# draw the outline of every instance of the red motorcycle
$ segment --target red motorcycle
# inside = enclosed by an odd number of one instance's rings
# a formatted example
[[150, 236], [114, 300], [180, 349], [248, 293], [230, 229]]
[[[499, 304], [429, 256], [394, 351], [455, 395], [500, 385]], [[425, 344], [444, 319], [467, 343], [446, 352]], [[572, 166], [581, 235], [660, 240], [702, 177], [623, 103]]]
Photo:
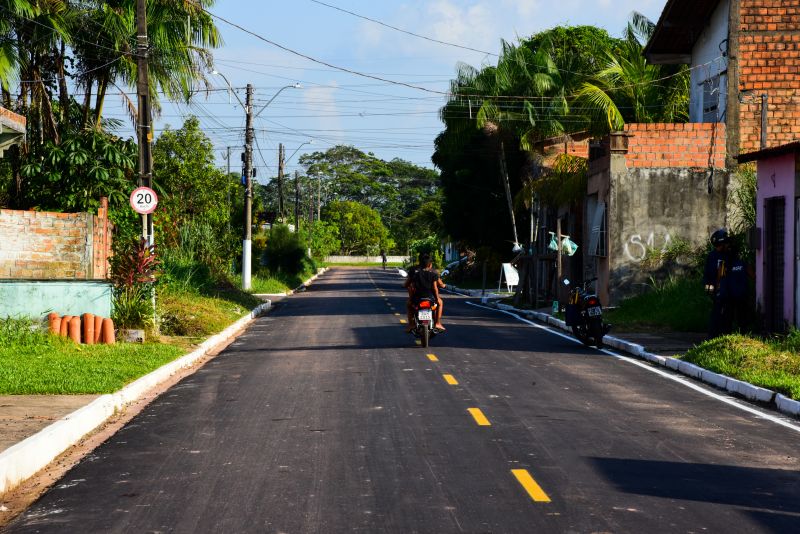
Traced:
[[438, 307], [437, 301], [432, 298], [423, 298], [414, 303], [414, 319], [415, 323], [412, 331], [413, 335], [421, 340], [421, 347], [428, 348], [430, 339], [436, 335], [439, 331], [434, 326], [434, 320], [435, 312]]

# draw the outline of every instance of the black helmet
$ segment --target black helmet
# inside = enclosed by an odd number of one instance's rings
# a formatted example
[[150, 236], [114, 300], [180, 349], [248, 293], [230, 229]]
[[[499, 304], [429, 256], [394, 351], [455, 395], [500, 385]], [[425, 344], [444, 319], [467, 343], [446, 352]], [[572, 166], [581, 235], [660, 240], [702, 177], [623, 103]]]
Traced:
[[729, 242], [730, 238], [728, 233], [726, 229], [719, 229], [714, 232], [711, 236], [710, 240], [712, 245], [715, 246], [725, 244]]

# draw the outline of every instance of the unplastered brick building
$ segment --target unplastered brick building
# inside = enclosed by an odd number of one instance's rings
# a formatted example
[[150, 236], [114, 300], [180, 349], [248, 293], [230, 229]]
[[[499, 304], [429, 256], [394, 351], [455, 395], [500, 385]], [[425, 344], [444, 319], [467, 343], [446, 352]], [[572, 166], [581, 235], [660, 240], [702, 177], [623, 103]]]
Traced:
[[0, 209], [0, 317], [15, 316], [40, 317], [51, 311], [64, 315], [78, 315], [88, 312], [107, 317], [111, 314], [111, 287], [109, 281], [109, 260], [112, 248], [112, 225], [108, 218], [107, 200], [103, 199], [97, 215], [90, 213], [59, 213]]
[[632, 124], [593, 145], [590, 154], [589, 187], [586, 205], [584, 275], [599, 277], [598, 290], [608, 303], [637, 292], [652, 274], [644, 265], [654, 252], [664, 251], [679, 240], [695, 245], [703, 244], [714, 229], [730, 225], [731, 194], [736, 186], [737, 155], [746, 152], [781, 145], [800, 138], [800, 0], [668, 0], [644, 54], [652, 64], [685, 64], [691, 67], [689, 124]]

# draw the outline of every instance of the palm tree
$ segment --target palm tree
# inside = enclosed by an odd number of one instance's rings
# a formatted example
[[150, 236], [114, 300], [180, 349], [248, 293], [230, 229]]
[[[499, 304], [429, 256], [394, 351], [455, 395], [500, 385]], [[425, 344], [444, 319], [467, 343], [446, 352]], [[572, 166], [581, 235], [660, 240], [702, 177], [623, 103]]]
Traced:
[[655, 25], [643, 15], [634, 12], [627, 26], [623, 40], [618, 49], [608, 54], [606, 66], [590, 81], [584, 83], [577, 95], [577, 100], [593, 111], [598, 125], [608, 130], [619, 130], [628, 122], [685, 122], [688, 118], [689, 71], [686, 66], [664, 66], [648, 64], [643, 53], [644, 46], [652, 35]]
[[[149, 63], [151, 100], [156, 112], [160, 112], [159, 95], [163, 93], [167, 98], [188, 100], [200, 85], [208, 83], [204, 74], [212, 69], [209, 49], [222, 45], [221, 36], [206, 9], [213, 4], [213, 0], [198, 0], [191, 2], [160, 0], [148, 2], [148, 35], [150, 47]], [[83, 16], [83, 24], [97, 29], [101, 48], [81, 40], [74, 45], [80, 59], [79, 70], [85, 73], [78, 78], [86, 94], [83, 106], [86, 126], [92, 108], [91, 99], [96, 88], [92, 122], [96, 128], [100, 127], [104, 102], [109, 88], [119, 82], [130, 87], [136, 87], [137, 63], [135, 54], [136, 38], [136, 0], [97, 1]], [[131, 116], [135, 121], [136, 113], [134, 102], [119, 90]]]

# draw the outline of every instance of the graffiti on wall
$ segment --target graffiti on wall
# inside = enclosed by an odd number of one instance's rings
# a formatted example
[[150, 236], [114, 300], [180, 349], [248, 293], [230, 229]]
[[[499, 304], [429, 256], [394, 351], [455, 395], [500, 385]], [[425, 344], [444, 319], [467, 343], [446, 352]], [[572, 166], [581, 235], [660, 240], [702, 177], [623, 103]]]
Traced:
[[631, 261], [637, 263], [644, 261], [649, 250], [657, 250], [663, 253], [667, 251], [672, 241], [672, 237], [668, 229], [664, 226], [658, 225], [653, 230], [648, 233], [638, 233], [629, 235], [624, 242], [624, 252], [626, 257]]

